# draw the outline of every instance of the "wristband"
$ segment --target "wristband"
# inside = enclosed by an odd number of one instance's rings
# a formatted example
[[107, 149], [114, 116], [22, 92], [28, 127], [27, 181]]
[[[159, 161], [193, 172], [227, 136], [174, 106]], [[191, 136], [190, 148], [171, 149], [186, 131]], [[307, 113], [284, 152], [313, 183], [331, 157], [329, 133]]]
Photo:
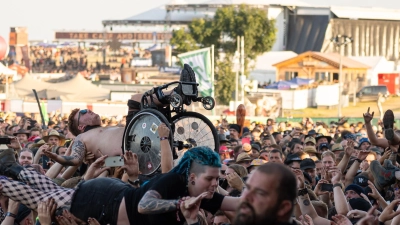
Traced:
[[162, 137], [161, 136], [160, 141], [164, 140], [168, 140], [168, 137]]
[[298, 192], [298, 196], [303, 196], [307, 194], [308, 194], [308, 192], [307, 188], [302, 188], [304, 189], [299, 189]]
[[358, 159], [354, 159], [358, 162], [361, 163], [363, 160], [356, 158]]
[[15, 220], [16, 218], [18, 216], [10, 212], [7, 212], [6, 215], [6, 217], [13, 217]]
[[342, 184], [341, 183], [337, 183], [333, 185], [333, 188], [338, 187], [340, 187], [342, 190]]

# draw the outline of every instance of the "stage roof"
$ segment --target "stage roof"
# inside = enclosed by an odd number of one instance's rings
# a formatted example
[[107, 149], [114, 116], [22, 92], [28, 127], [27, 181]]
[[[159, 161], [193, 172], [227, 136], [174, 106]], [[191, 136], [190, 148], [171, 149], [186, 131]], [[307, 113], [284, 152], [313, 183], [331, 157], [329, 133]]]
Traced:
[[[218, 0], [192, 1], [188, 2], [181, 0], [174, 0], [168, 4], [160, 6], [130, 17], [124, 19], [108, 20], [102, 21], [103, 26], [122, 25], [186, 25], [195, 18], [212, 18], [216, 9], [228, 5], [235, 5], [246, 4], [254, 7], [267, 9], [270, 6], [311, 7], [327, 7], [339, 18], [358, 19], [393, 20], [400, 20], [400, 1], [391, 1], [390, 5], [387, 1], [382, 1], [377, 4], [371, 5], [369, 1], [361, 0], [355, 0], [351, 1], [343, 0], [328, 0], [324, 1], [316, 0]], [[168, 11], [170, 12], [168, 16]]]

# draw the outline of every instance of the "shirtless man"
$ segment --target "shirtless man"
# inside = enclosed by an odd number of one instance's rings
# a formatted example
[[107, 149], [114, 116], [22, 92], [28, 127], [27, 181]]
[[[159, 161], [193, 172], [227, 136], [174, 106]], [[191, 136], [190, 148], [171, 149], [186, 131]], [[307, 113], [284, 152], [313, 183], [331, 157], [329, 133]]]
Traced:
[[[43, 150], [43, 153], [55, 161], [63, 165], [76, 166], [82, 163], [87, 152], [90, 152], [94, 154], [95, 160], [103, 155], [111, 156], [118, 156], [122, 154], [121, 145], [124, 131], [124, 127], [101, 127], [101, 120], [99, 115], [87, 109], [74, 109], [71, 113], [68, 119], [69, 129], [72, 134], [76, 136], [72, 148], [72, 152], [71, 156], [60, 156], [51, 152], [51, 149]], [[140, 109], [140, 105], [142, 94], [135, 94], [128, 102], [129, 109], [127, 119], [127, 124]], [[190, 66], [185, 64], [181, 74], [180, 81], [192, 82], [196, 82], [194, 73]], [[169, 171], [172, 167], [172, 159], [169, 154], [165, 156], [161, 152], [161, 168], [163, 172]], [[168, 104], [161, 92], [157, 92], [153, 98], [156, 105], [164, 105]], [[178, 87], [173, 90], [182, 96], [181, 86], [179, 84]], [[183, 97], [185, 104], [190, 104], [190, 99], [189, 101]], [[165, 95], [169, 94], [171, 91], [169, 92], [165, 92]], [[166, 142], [160, 142], [163, 144], [169, 144]]]

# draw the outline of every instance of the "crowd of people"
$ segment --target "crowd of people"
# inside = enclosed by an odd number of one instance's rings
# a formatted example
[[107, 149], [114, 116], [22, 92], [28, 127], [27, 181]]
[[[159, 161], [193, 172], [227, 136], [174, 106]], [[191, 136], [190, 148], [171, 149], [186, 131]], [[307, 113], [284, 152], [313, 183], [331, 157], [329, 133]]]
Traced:
[[[123, 155], [123, 165], [107, 167], [105, 163], [108, 157], [121, 155], [121, 146], [124, 127], [139, 110], [138, 102], [143, 95], [137, 93], [128, 102], [128, 115], [121, 121], [108, 121], [88, 109], [74, 109], [69, 116], [54, 120], [46, 130], [41, 129], [39, 124], [29, 117], [1, 119], [4, 135], [0, 140], [0, 214], [1, 224], [123, 224], [254, 225], [264, 224], [281, 225], [341, 225], [400, 224], [400, 179], [399, 156], [400, 132], [394, 128], [395, 120], [392, 110], [387, 110], [382, 120], [375, 126], [371, 125], [374, 114], [369, 109], [363, 114], [364, 122], [349, 125], [344, 117], [328, 125], [306, 117], [301, 123], [276, 123], [270, 118], [263, 124], [255, 122], [246, 127], [223, 120], [215, 122], [220, 146], [217, 152], [205, 146], [195, 146], [181, 150], [172, 149], [169, 141], [170, 129], [163, 123], [156, 130], [160, 143], [161, 166], [157, 173], [151, 177], [140, 173], [138, 156], [127, 150]], [[181, 77], [182, 81], [192, 81], [193, 71], [185, 65]], [[161, 105], [167, 104], [163, 95], [156, 91], [156, 104]], [[171, 151], [179, 151], [179, 159], [174, 159]], [[179, 86], [171, 92], [182, 94]]]
[[[62, 73], [75, 74], [79, 72], [85, 71], [91, 74], [96, 73], [123, 68], [124, 67], [130, 67], [130, 62], [134, 57], [147, 58], [151, 58], [151, 52], [140, 48], [122, 48], [117, 51], [112, 51], [108, 45], [107, 50], [107, 61], [105, 66], [102, 61], [98, 59], [102, 57], [102, 49], [94, 46], [83, 47], [73, 46], [50, 46], [32, 45], [29, 49], [30, 70], [34, 73]], [[5, 60], [7, 65], [11, 65], [15, 63], [22, 65], [26, 65], [24, 59], [18, 60], [11, 57]], [[98, 60], [93, 60], [94, 58]]]

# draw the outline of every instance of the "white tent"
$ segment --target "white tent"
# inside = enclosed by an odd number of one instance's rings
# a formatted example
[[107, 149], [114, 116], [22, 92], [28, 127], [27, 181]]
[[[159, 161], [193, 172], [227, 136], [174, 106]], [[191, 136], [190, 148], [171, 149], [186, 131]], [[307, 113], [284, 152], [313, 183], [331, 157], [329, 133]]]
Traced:
[[22, 78], [22, 79], [14, 83], [14, 85], [17, 95], [21, 97], [24, 96], [28, 95], [32, 93], [32, 89], [36, 89], [36, 91], [41, 91], [47, 88], [50, 84], [50, 83], [39, 81], [41, 80], [34, 79], [31, 75], [27, 74]]
[[65, 100], [70, 101], [79, 99], [80, 100], [102, 100], [109, 99], [110, 90], [98, 87], [78, 74], [73, 78], [65, 82], [53, 83], [50, 85], [51, 89], [61, 91], [66, 93], [60, 96], [61, 100]]
[[44, 82], [37, 80], [33, 79], [30, 75], [25, 75], [24, 78], [14, 84], [18, 96], [32, 98], [32, 89], [36, 89], [38, 93], [54, 96], [56, 92], [59, 93], [58, 99], [69, 101], [74, 101], [78, 100], [80, 101], [87, 100], [96, 101], [108, 99], [110, 94], [110, 90], [102, 88], [100, 88], [89, 81], [85, 79], [80, 75], [78, 75], [71, 79], [67, 81], [56, 83], [52, 83]]

